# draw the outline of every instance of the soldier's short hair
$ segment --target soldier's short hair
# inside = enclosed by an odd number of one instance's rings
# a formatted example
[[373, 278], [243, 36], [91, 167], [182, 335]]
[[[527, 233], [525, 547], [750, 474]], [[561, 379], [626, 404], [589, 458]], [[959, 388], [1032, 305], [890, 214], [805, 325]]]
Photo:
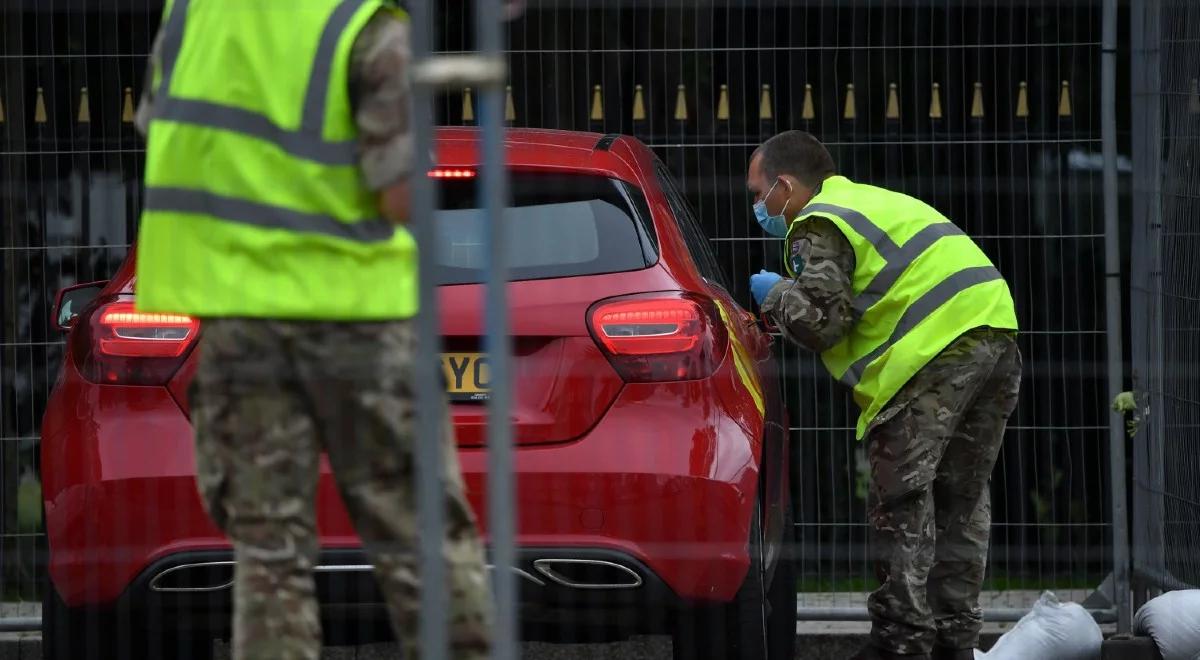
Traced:
[[807, 186], [815, 188], [818, 184], [836, 173], [834, 160], [824, 145], [811, 134], [798, 130], [790, 130], [773, 136], [757, 148], [752, 156], [760, 155], [763, 172], [768, 180], [773, 180], [777, 177], [785, 174], [793, 176]]

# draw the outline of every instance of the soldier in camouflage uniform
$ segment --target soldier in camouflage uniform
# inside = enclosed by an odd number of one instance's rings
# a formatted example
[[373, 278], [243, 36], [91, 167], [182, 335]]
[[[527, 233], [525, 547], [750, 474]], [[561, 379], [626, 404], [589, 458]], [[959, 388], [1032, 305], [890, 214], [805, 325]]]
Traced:
[[[438, 441], [444, 448], [447, 521], [444, 555], [448, 561], [451, 658], [481, 660], [490, 654], [490, 601], [483, 550], [472, 511], [467, 503], [448, 411], [443, 404], [446, 433], [442, 439], [416, 438], [414, 424], [416, 335], [413, 321], [334, 322], [204, 317], [199, 365], [189, 394], [196, 435], [197, 483], [206, 511], [233, 542], [237, 558], [234, 609], [233, 654], [237, 659], [314, 660], [320, 656], [321, 632], [313, 573], [319, 550], [314, 501], [321, 453], [327, 454], [343, 501], [371, 559], [405, 658], [418, 658], [416, 627], [419, 614], [418, 533], [413, 492], [416, 442]], [[404, 222], [413, 155], [408, 106], [409, 27], [388, 11], [379, 11], [355, 37], [348, 76], [359, 147], [359, 164], [367, 187], [380, 193], [381, 211], [394, 222]], [[144, 135], [154, 114], [156, 100], [148, 78], [136, 121]], [[158, 33], [151, 56], [152, 69], [162, 57], [163, 32]]]
[[[910, 658], [971, 660], [982, 622], [978, 599], [988, 551], [990, 524], [989, 478], [1003, 440], [1006, 423], [1017, 402], [1022, 361], [1012, 328], [975, 327], [966, 330], [915, 373], [868, 423], [865, 431], [871, 472], [867, 511], [873, 528], [872, 545], [881, 586], [868, 597], [872, 625], [871, 643], [854, 658]], [[828, 351], [855, 331], [862, 312], [855, 310], [856, 253], [843, 231], [829, 218], [811, 214], [787, 235], [787, 252], [795, 279], [764, 272], [752, 277], [752, 290], [764, 314], [789, 341], [816, 352]], [[763, 228], [779, 236], [769, 221], [790, 209], [801, 215], [834, 171], [833, 161], [823, 146], [813, 137], [792, 131], [767, 142], [756, 151], [749, 166], [748, 186], [761, 210], [756, 209]]]

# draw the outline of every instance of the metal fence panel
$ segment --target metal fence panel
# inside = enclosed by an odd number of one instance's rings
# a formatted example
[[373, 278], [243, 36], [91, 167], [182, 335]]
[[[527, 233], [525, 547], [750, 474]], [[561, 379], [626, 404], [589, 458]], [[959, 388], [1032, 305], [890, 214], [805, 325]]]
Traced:
[[[754, 224], [743, 178], [750, 153], [764, 137], [788, 128], [809, 129], [829, 145], [844, 174], [922, 197], [974, 236], [1008, 279], [1017, 300], [1026, 370], [1021, 399], [992, 481], [994, 522], [985, 607], [1025, 609], [1045, 587], [1082, 600], [1111, 570], [1105, 347], [1103, 222], [1099, 108], [1100, 4], [1075, 0], [879, 2], [541, 0], [507, 28], [511, 84], [503, 106], [509, 125], [629, 133], [649, 144], [681, 181], [735, 297], [750, 308], [747, 276], [761, 267], [779, 270], [779, 253]], [[126, 111], [142, 85], [145, 56], [158, 21], [159, 2], [110, 2], [87, 8], [39, 2], [1, 8], [0, 228], [3, 287], [0, 302], [0, 422], [3, 577], [4, 616], [35, 615], [41, 585], [38, 445], [41, 417], [62, 356], [62, 339], [48, 325], [49, 306], [59, 286], [110, 276], [135, 234], [140, 202], [141, 148]], [[1195, 362], [1195, 277], [1185, 269], [1196, 231], [1188, 235], [1197, 183], [1185, 160], [1196, 143], [1188, 71], [1165, 64], [1162, 87], [1146, 91], [1166, 111], [1168, 187], [1141, 177], [1145, 209], [1161, 205], [1174, 230], [1159, 228], [1148, 213], [1134, 235], [1178, 274], [1169, 286], [1146, 280], [1139, 319], [1160, 324], [1137, 377], [1157, 379], [1139, 387], [1160, 400], [1143, 433], [1159, 432], [1160, 445], [1139, 443], [1137, 502], [1153, 493], [1162, 512], [1149, 518], [1173, 544], [1142, 540], [1138, 561], [1193, 578], [1195, 493], [1182, 490], [1200, 452], [1186, 452], [1198, 394], [1179, 366]], [[865, 455], [852, 435], [853, 405], [814, 357], [779, 341], [776, 345], [798, 458], [793, 468], [802, 609], [813, 617], [858, 612], [874, 580], [865, 545]], [[441, 3], [434, 38], [446, 52], [470, 50], [470, 3]], [[1156, 1], [1174, 16], [1157, 23], [1178, 55], [1195, 42], [1196, 11], [1185, 2]], [[474, 107], [463, 89], [438, 97], [434, 119], [445, 125], [473, 124]], [[1119, 160], [1122, 200], [1131, 167]], [[1148, 561], [1146, 547], [1159, 548], [1161, 561]], [[1133, 275], [1148, 278], [1158, 270], [1151, 264]]]
[[[1027, 364], [1023, 393], [993, 480], [994, 523], [988, 606], [1026, 608], [1044, 586], [1082, 599], [1107, 576], [1112, 566], [1109, 469], [1100, 115], [1100, 4], [1083, 2], [1015, 3], [931, 2], [888, 7], [879, 3], [761, 2], [647, 3], [619, 2], [532, 2], [528, 19], [512, 28], [514, 124], [633, 134], [649, 144], [680, 178], [738, 298], [748, 304], [747, 275], [761, 268], [779, 269], [779, 254], [753, 221], [743, 179], [750, 152], [767, 136], [790, 127], [810, 130], [829, 145], [841, 169], [851, 177], [902, 190], [931, 202], [976, 238], [1012, 284], [1023, 330], [1021, 345]], [[799, 459], [795, 471], [802, 618], [861, 604], [875, 577], [867, 560], [864, 491], [867, 465], [862, 447], [852, 437], [854, 410], [844, 390], [829, 379], [817, 358], [780, 341], [777, 346]], [[451, 95], [444, 104], [443, 122], [461, 123], [461, 98]], [[1127, 156], [1118, 165], [1122, 198], [1129, 173]]]
[[1150, 0], [1137, 6], [1132, 27], [1134, 178], [1132, 244], [1132, 345], [1136, 409], [1131, 412], [1134, 427], [1133, 520], [1138, 522], [1133, 539], [1134, 570], [1153, 589], [1200, 588], [1200, 408], [1200, 372], [1195, 368], [1200, 357], [1200, 279], [1194, 263], [1200, 248], [1200, 176], [1195, 163], [1200, 151], [1200, 89], [1195, 64], [1200, 56], [1200, 7], [1190, 1]]

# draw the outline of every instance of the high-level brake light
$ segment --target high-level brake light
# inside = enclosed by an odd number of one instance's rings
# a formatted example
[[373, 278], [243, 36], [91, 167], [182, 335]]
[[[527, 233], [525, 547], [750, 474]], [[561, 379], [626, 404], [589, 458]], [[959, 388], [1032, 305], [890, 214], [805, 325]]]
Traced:
[[463, 168], [436, 168], [429, 171], [428, 176], [437, 179], [466, 179], [475, 178], [476, 174], [475, 170]]

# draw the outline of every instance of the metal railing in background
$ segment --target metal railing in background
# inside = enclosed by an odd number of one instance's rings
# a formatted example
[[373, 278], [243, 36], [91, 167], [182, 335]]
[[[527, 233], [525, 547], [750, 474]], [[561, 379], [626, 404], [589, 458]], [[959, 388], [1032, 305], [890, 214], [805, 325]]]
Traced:
[[1200, 250], [1200, 115], [1200, 5], [1186, 0], [1148, 0], [1134, 5], [1131, 20], [1132, 141], [1134, 171], [1131, 290], [1131, 339], [1134, 391], [1125, 403], [1133, 447], [1132, 494], [1134, 527], [1132, 557], [1139, 602], [1156, 591], [1200, 587], [1200, 359], [1200, 271], [1195, 267]]

